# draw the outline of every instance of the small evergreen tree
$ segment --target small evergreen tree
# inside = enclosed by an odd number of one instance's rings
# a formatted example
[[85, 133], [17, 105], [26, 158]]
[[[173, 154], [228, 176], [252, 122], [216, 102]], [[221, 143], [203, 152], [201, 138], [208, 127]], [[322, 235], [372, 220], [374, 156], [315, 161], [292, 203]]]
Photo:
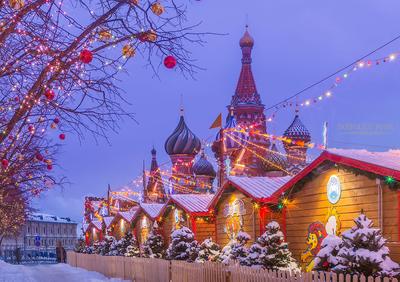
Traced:
[[341, 238], [335, 235], [329, 235], [324, 238], [321, 244], [321, 248], [314, 259], [314, 270], [319, 271], [329, 271], [338, 265], [338, 260], [337, 256], [339, 251], [341, 248], [343, 243]]
[[266, 230], [261, 237], [259, 241], [265, 243], [264, 251], [262, 257], [260, 257], [260, 261], [264, 268], [269, 269], [291, 270], [295, 269], [296, 271], [298, 268], [297, 264], [296, 264], [291, 252], [289, 250], [288, 245], [284, 240], [284, 235], [280, 229], [279, 225], [276, 221], [272, 221], [266, 225]]
[[238, 262], [242, 264], [245, 264], [245, 260], [248, 253], [248, 249], [246, 247], [247, 242], [251, 239], [250, 235], [245, 232], [241, 231], [240, 231], [235, 239], [230, 241], [222, 250], [219, 258], [218, 261], [223, 263], [225, 264], [229, 264], [232, 262]]
[[264, 249], [265, 245], [260, 244], [259, 240], [256, 241], [249, 249], [247, 258], [240, 263], [243, 265], [250, 266], [256, 268], [262, 268], [263, 266], [261, 261], [264, 255]]
[[200, 244], [199, 248], [198, 257], [196, 258], [196, 262], [198, 262], [202, 263], [208, 261], [216, 262], [218, 259], [221, 252], [221, 249], [219, 245], [214, 242], [213, 242], [211, 238], [207, 238]]
[[143, 246], [143, 255], [144, 257], [153, 258], [163, 258], [164, 256], [164, 241], [162, 236], [159, 232], [157, 223], [156, 221], [153, 225], [152, 229], [146, 241]]
[[85, 251], [87, 247], [84, 239], [83, 238], [79, 238], [77, 241], [76, 245], [75, 243], [74, 251], [78, 253], [85, 253]]
[[171, 242], [167, 250], [167, 258], [171, 260], [183, 260], [187, 261], [192, 262], [196, 259], [198, 250], [198, 243], [194, 238], [194, 234], [190, 229], [186, 227], [182, 227], [182, 228], [175, 230], [171, 233]]
[[338, 253], [338, 265], [333, 268], [334, 271], [352, 274], [363, 274], [366, 276], [396, 276], [400, 274], [400, 270], [399, 265], [391, 260], [389, 256], [389, 250], [386, 244], [386, 239], [383, 238], [380, 229], [371, 227], [373, 224], [371, 220], [367, 218], [365, 214], [360, 214], [354, 221], [356, 225], [349, 230], [342, 232], [343, 246]]
[[139, 257], [140, 255], [140, 251], [138, 242], [136, 238], [131, 232], [127, 232], [125, 235], [124, 240], [120, 248], [121, 248], [121, 252], [120, 254], [127, 257]]
[[102, 254], [102, 255], [109, 256], [117, 256], [118, 254], [119, 245], [119, 241], [117, 241], [115, 237], [111, 236], [105, 236], [104, 244], [104, 248]]

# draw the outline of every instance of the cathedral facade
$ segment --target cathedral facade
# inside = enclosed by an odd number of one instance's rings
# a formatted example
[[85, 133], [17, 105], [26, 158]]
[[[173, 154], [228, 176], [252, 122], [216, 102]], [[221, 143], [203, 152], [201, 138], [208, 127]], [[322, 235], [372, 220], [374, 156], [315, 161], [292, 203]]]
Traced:
[[307, 145], [312, 139], [297, 112], [292, 123], [283, 134], [286, 142], [280, 146], [284, 148], [284, 152], [279, 151], [277, 144], [278, 140], [272, 140], [268, 134], [267, 122], [265, 112], [265, 107], [256, 86], [256, 82], [252, 70], [252, 52], [254, 45], [254, 40], [246, 27], [245, 32], [239, 42], [242, 54], [240, 74], [235, 91], [227, 108], [226, 122], [221, 128], [212, 146], [212, 150], [219, 166], [215, 169], [208, 159], [202, 146], [201, 141], [186, 123], [182, 108], [180, 114], [179, 121], [175, 129], [166, 140], [164, 147], [166, 152], [169, 156], [172, 164], [171, 173], [168, 177], [169, 187], [165, 187], [157, 162], [155, 149], [152, 150], [152, 158], [151, 167], [144, 193], [144, 201], [149, 202], [165, 202], [169, 194], [212, 193], [221, 186], [229, 176], [246, 176], [250, 177], [263, 176], [276, 177], [296, 174], [306, 165], [307, 151]]

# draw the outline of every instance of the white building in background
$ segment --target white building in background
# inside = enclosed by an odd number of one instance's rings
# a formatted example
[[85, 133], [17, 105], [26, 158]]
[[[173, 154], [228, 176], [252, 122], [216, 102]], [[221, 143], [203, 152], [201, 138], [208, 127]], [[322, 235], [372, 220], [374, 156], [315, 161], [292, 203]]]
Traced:
[[77, 223], [66, 217], [59, 217], [52, 215], [40, 213], [32, 213], [28, 218], [25, 225], [22, 228], [20, 235], [12, 238], [8, 237], [3, 240], [0, 246], [0, 256], [8, 256], [13, 255], [17, 247], [19, 247], [25, 260], [37, 256], [54, 257], [55, 253], [55, 249], [59, 240], [61, 242], [63, 247], [67, 250], [73, 249], [77, 240]]

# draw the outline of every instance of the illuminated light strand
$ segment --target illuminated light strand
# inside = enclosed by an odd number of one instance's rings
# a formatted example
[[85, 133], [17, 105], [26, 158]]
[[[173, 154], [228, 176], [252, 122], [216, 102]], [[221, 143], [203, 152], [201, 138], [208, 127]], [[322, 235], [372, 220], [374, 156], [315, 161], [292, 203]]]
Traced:
[[295, 97], [276, 104], [267, 110], [271, 109], [275, 109], [275, 113], [266, 119], [270, 123], [275, 117], [276, 113], [278, 109], [294, 107], [308, 107], [312, 105], [328, 99], [334, 95], [333, 90], [343, 83], [342, 82], [346, 80], [355, 72], [364, 69], [369, 69], [374, 66], [378, 66], [387, 63], [393, 62], [397, 59], [400, 54], [400, 50], [396, 52], [393, 52], [386, 56], [377, 59], [367, 60], [363, 60], [358, 62], [351, 67], [349, 67], [349, 70], [340, 75], [336, 77], [334, 82], [324, 91], [320, 95], [316, 96], [306, 99], [299, 103], [295, 102], [291, 102]]
[[[288, 154], [282, 153], [278, 151], [278, 152], [271, 150], [265, 147], [263, 147], [259, 145], [245, 139], [237, 136], [235, 136], [235, 138], [239, 138], [239, 140], [246, 142], [251, 145], [258, 148], [263, 150], [267, 152], [277, 154], [282, 156], [285, 157], [298, 160], [303, 160], [303, 158], [292, 156]], [[232, 137], [229, 133], [225, 134], [228, 135], [230, 137]], [[240, 145], [243, 146], [243, 144]]]
[[[289, 175], [293, 176], [293, 174], [292, 173], [288, 171], [284, 168], [278, 165], [277, 165], [270, 161], [265, 158], [254, 151], [250, 149], [246, 146], [247, 147], [243, 147], [243, 149], [247, 150], [252, 153], [258, 157], [262, 160], [275, 167], [285, 172]], [[233, 137], [228, 134], [228, 137], [235, 142], [241, 146], [243, 146], [243, 144], [242, 144]]]

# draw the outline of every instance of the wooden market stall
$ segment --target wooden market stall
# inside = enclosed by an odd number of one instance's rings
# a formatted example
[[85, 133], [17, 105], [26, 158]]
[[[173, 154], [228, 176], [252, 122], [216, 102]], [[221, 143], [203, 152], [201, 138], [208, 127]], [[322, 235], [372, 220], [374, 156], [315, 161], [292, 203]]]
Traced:
[[282, 214], [271, 209], [269, 197], [286, 182], [289, 181], [290, 177], [248, 177], [230, 176], [220, 190], [219, 190], [210, 206], [215, 215], [216, 221], [216, 233], [217, 243], [223, 246], [227, 245], [230, 240], [234, 239], [239, 231], [243, 231], [249, 234], [251, 237], [250, 243], [264, 232], [265, 225], [271, 220], [275, 220], [282, 224]]
[[399, 210], [399, 203], [400, 195], [398, 191], [400, 176], [400, 153], [391, 152], [373, 153], [363, 150], [343, 150], [335, 149], [324, 152], [303, 170], [275, 192], [272, 197], [279, 202], [285, 201], [287, 205], [285, 206], [286, 238], [289, 243], [289, 247], [297, 259], [307, 271], [313, 268], [313, 259], [319, 250], [321, 242], [328, 234], [340, 235], [343, 231], [354, 226], [353, 220], [362, 212], [373, 221], [375, 227], [379, 227], [388, 241], [392, 259], [399, 261], [400, 255]]
[[170, 196], [170, 199], [162, 215], [161, 225], [163, 234], [166, 244], [169, 244], [170, 240], [170, 235], [172, 231], [180, 226], [185, 226], [189, 228], [193, 231], [195, 238], [198, 242], [202, 242], [204, 239], [209, 238], [216, 240], [215, 234], [215, 227], [213, 214], [208, 209], [210, 203], [214, 196], [213, 194], [175, 194]]

